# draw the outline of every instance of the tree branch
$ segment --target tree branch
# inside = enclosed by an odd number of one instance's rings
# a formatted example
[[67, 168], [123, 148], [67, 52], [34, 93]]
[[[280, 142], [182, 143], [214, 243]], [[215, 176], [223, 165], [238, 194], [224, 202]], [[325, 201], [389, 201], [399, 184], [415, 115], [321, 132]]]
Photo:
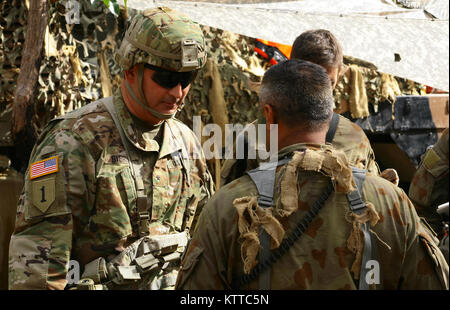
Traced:
[[45, 31], [48, 21], [48, 0], [31, 0], [28, 15], [28, 21], [26, 35], [19, 76], [18, 75], [17, 85], [14, 96], [14, 104], [12, 114], [12, 134], [16, 147], [24, 152], [22, 160], [26, 160], [36, 139], [36, 133], [31, 123], [34, 112], [34, 104], [41, 60]]

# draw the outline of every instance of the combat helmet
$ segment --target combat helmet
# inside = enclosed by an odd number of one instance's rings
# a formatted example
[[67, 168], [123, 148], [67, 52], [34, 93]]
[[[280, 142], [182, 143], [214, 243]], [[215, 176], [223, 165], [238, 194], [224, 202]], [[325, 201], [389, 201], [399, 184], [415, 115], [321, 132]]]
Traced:
[[[155, 66], [168, 70], [176, 72], [186, 72], [200, 69], [206, 64], [206, 48], [205, 41], [202, 30], [198, 24], [185, 15], [169, 8], [163, 7], [159, 7], [145, 10], [141, 13], [134, 16], [130, 23], [120, 47], [115, 55], [115, 59], [122, 70], [127, 70], [138, 64], [139, 65], [138, 78], [138, 87], [142, 98], [145, 98], [142, 89], [142, 80], [144, 69], [143, 63]], [[126, 80], [125, 81], [126, 86], [134, 100], [156, 117], [162, 119], [172, 118], [175, 114], [163, 114], [158, 112], [144, 104], [137, 98]]]

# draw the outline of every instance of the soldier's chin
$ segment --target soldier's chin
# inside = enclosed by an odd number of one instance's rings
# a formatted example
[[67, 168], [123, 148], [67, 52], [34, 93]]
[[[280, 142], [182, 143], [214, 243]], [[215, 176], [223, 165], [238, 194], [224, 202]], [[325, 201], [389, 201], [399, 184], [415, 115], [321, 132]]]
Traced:
[[162, 102], [161, 107], [161, 108], [160, 112], [166, 114], [171, 114], [176, 112], [179, 106], [177, 103], [172, 103]]

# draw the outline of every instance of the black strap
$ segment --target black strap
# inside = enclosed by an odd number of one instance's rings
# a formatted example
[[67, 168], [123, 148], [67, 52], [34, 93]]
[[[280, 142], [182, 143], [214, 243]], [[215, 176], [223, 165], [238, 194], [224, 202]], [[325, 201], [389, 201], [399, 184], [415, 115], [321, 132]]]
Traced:
[[[241, 172], [242, 171], [247, 171], [247, 165], [248, 153], [249, 145], [247, 136], [244, 134], [242, 140], [243, 138], [244, 157], [242, 158], [237, 158], [236, 161], [235, 166], [233, 170]], [[225, 183], [229, 183], [235, 179], [233, 178], [233, 179], [229, 177], [228, 178]], [[239, 178], [240, 177], [245, 174], [241, 174], [243, 175], [232, 175], [232, 177]], [[236, 145], [236, 153], [238, 153], [237, 148], [239, 144], [239, 140], [237, 140]], [[240, 135], [238, 135], [236, 139], [240, 139]], [[222, 186], [224, 185], [226, 184], [222, 184]]]
[[[247, 173], [255, 184], [258, 191], [258, 205], [263, 208], [270, 208], [273, 204], [273, 195], [275, 184], [276, 167], [288, 163], [291, 159], [291, 157], [286, 157], [273, 162], [263, 163], [257, 168], [247, 172]], [[270, 237], [266, 231], [261, 228], [261, 232], [259, 237], [260, 243], [259, 259], [263, 261], [270, 259]], [[266, 290], [270, 290], [270, 269], [260, 273], [259, 282], [259, 289]]]
[[340, 117], [339, 116], [337, 113], [333, 113], [333, 115], [330, 124], [328, 132], [327, 130], [326, 138], [326, 142], [331, 143], [332, 143], [333, 140], [337, 129]]
[[258, 275], [266, 270], [289, 250], [289, 249], [307, 229], [309, 225], [316, 216], [327, 200], [333, 191], [333, 184], [331, 180], [325, 190], [307, 213], [301, 220], [289, 236], [283, 240], [279, 247], [271, 252], [268, 259], [262, 260], [252, 269], [250, 273], [233, 280], [231, 285], [232, 289], [239, 289], [246, 284], [255, 279]]

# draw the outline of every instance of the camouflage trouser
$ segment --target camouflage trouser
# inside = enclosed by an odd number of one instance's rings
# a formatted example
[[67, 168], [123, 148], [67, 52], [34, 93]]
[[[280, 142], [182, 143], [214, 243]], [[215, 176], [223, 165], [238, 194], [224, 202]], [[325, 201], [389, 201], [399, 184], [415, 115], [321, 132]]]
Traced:
[[140, 238], [129, 246], [117, 256], [107, 262], [103, 257], [98, 258], [85, 266], [82, 278], [77, 286], [78, 289], [110, 289], [119, 290], [128, 289], [149, 290], [170, 289], [174, 288], [180, 264], [181, 256], [186, 246], [188, 238], [186, 232], [181, 233]]

